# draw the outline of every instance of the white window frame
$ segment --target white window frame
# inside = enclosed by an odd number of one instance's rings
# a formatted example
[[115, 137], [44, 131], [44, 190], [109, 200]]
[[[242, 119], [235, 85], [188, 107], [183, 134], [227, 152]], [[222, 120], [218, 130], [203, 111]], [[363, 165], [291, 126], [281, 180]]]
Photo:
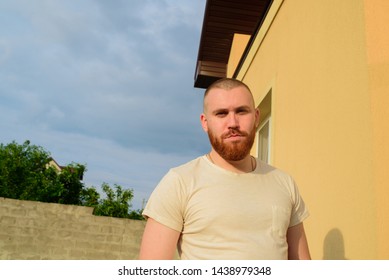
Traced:
[[[262, 160], [269, 164], [270, 163], [271, 155], [271, 134], [272, 136], [271, 130], [272, 126], [271, 125], [271, 115], [270, 115], [263, 121], [261, 123], [257, 131], [257, 157]], [[261, 154], [261, 148], [262, 144], [261, 141], [261, 137], [260, 137], [262, 129], [264, 129], [267, 124], [268, 128], [268, 135], [267, 152], [267, 156], [265, 159]]]

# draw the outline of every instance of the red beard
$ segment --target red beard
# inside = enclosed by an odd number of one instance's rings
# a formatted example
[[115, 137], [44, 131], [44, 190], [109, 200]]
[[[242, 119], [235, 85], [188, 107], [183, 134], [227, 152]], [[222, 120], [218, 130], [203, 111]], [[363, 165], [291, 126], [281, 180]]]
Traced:
[[[220, 139], [215, 136], [209, 129], [208, 136], [211, 144], [214, 150], [224, 159], [228, 161], [238, 161], [243, 159], [249, 154], [255, 139], [255, 134], [256, 130], [254, 126], [250, 133], [244, 132], [237, 129], [232, 129], [227, 133], [223, 134]], [[224, 143], [224, 139], [226, 139], [231, 135], [237, 135], [246, 137], [240, 141], [232, 141], [228, 143]]]

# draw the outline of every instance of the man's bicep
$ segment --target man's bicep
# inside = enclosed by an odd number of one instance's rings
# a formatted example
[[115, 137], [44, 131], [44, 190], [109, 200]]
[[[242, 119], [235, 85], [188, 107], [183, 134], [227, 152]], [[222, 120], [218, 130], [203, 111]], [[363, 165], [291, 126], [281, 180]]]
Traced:
[[306, 260], [311, 258], [310, 255], [309, 251], [308, 244], [304, 228], [303, 223], [301, 223], [296, 225], [289, 228], [287, 232], [288, 252], [288, 259]]
[[151, 218], [150, 217], [147, 221], [142, 239], [141, 247], [140, 250], [139, 259], [145, 260], [147, 259], [152, 260], [152, 259], [156, 260], [169, 259], [173, 259], [175, 252], [177, 243], [180, 236], [180, 232], [172, 229], [158, 222]]

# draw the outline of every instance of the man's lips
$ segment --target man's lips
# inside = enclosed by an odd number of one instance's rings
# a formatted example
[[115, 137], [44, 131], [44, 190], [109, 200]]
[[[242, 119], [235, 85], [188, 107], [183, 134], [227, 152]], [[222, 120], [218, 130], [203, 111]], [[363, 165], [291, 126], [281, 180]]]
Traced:
[[229, 135], [225, 138], [232, 138], [239, 137], [243, 137], [243, 135], [239, 134], [233, 134]]
[[228, 133], [222, 137], [224, 138], [222, 139], [232, 139], [236, 138], [245, 137], [247, 136], [247, 134], [240, 132], [242, 133]]

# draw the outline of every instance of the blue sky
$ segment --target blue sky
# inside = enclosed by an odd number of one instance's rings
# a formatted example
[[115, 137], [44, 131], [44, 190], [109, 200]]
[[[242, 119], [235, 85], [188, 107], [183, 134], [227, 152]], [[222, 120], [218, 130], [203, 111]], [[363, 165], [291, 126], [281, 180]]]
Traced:
[[59, 164], [64, 165], [74, 162], [87, 165], [84, 184], [99, 188], [103, 182], [134, 189], [133, 209], [140, 208], [163, 175], [172, 167], [183, 163], [209, 151], [208, 138], [201, 128], [199, 118], [202, 108], [203, 90], [194, 88], [194, 76], [205, 5], [205, 0], [33, 0], [1, 0], [0, 8], [0, 143], [7, 144], [14, 140], [21, 144], [27, 139], [49, 151]]

